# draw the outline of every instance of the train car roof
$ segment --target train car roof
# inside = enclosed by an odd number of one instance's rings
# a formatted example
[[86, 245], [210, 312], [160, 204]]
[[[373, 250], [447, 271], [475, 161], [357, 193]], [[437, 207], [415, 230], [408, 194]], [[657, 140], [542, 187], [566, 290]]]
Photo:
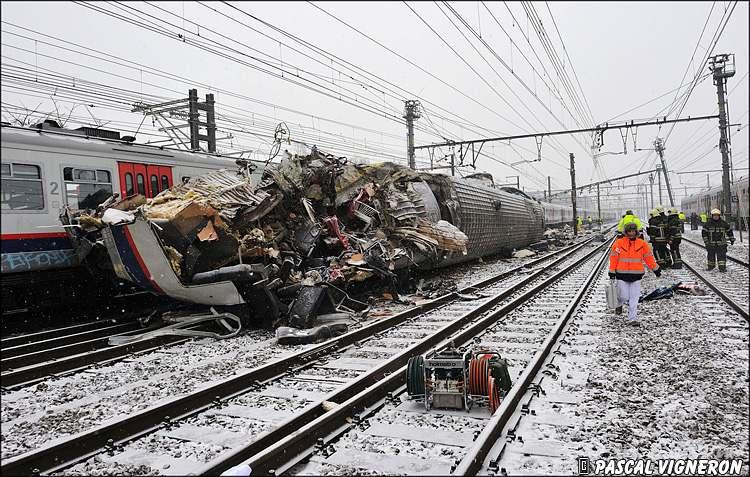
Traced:
[[[186, 164], [194, 163], [198, 164], [215, 163], [220, 161], [228, 167], [236, 167], [235, 162], [236, 158], [201, 152], [194, 152], [159, 146], [134, 143], [119, 139], [111, 139], [64, 132], [4, 125], [0, 129], [0, 137], [4, 148], [8, 144], [20, 144], [39, 147], [59, 147], [115, 156], [133, 154], [143, 157], [143, 160], [153, 159], [174, 161]], [[261, 165], [263, 161], [246, 160]]]

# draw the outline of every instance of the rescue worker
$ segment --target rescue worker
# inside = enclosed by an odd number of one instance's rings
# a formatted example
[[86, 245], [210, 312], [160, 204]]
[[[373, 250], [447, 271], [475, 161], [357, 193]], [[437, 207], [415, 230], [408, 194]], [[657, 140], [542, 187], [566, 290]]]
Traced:
[[733, 246], [735, 239], [730, 226], [726, 221], [721, 218], [721, 213], [719, 209], [713, 209], [711, 212], [711, 219], [707, 221], [702, 230], [702, 235], [707, 251], [707, 270], [711, 270], [715, 267], [718, 260], [718, 268], [720, 272], [726, 272], [727, 237]]
[[583, 220], [581, 216], [577, 216], [576, 223], [577, 231], [580, 232], [582, 228], [583, 222]]
[[694, 212], [692, 212], [690, 217], [691, 223], [691, 230], [698, 230], [699, 220], [700, 220], [698, 215]]
[[588, 229], [590, 230], [592, 229], [593, 221], [592, 217], [590, 216], [591, 215], [587, 216], [587, 221]]
[[634, 214], [632, 210], [628, 209], [619, 222], [617, 227], [617, 231], [618, 237], [622, 237], [624, 234], [624, 226], [628, 223], [632, 222], [636, 224], [638, 233], [641, 234], [643, 229], [641, 222], [638, 217]]
[[679, 217], [679, 210], [675, 207], [668, 208], [667, 225], [667, 242], [669, 245], [672, 262], [671, 268], [678, 269], [682, 268], [682, 262], [679, 249], [681, 241], [682, 223]]
[[609, 264], [609, 279], [617, 279], [620, 305], [615, 310], [616, 314], [622, 314], [622, 307], [623, 303], [628, 303], [628, 323], [633, 325], [640, 326], [637, 317], [637, 307], [641, 292], [640, 282], [645, 272], [644, 263], [652, 270], [658, 278], [661, 274], [661, 270], [655, 260], [650, 246], [643, 240], [637, 237], [638, 233], [637, 225], [633, 222], [629, 222], [624, 228], [625, 236], [616, 240], [611, 249]]
[[700, 214], [700, 218], [701, 226], [704, 227], [705, 227], [708, 218], [706, 213], [702, 213]]
[[683, 234], [685, 230], [684, 226], [685, 227], [686, 218], [685, 214], [681, 211], [680, 210], [678, 215], [681, 225], [681, 231]]
[[668, 224], [662, 213], [661, 215], [656, 207], [655, 208], [650, 211], [650, 216], [647, 231], [657, 263], [661, 269], [670, 267], [672, 263], [670, 253], [667, 247], [668, 235]]

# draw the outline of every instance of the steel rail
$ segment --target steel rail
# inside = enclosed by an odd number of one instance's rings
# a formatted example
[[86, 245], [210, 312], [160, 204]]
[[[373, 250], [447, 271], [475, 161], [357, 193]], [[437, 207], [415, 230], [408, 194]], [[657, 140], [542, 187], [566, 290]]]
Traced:
[[36, 382], [36, 380], [57, 374], [81, 370], [89, 366], [106, 361], [111, 362], [118, 359], [124, 359], [134, 353], [166, 345], [189, 341], [191, 339], [180, 336], [158, 336], [150, 339], [127, 344], [113, 346], [36, 364], [13, 370], [5, 371], [0, 374], [0, 382], [5, 391], [10, 387], [22, 387]]
[[746, 321], [750, 322], [750, 314], [747, 309], [743, 307], [725, 293], [694, 267], [687, 262], [683, 260], [683, 263], [688, 270], [698, 277], [722, 299], [726, 303], [735, 311], [743, 317]]
[[[744, 261], [740, 259], [727, 255], [726, 258], [731, 261], [739, 264], [747, 268], [750, 268], [750, 263]], [[686, 238], [683, 235], [682, 240], [702, 248], [705, 250], [706, 249], [705, 245], [699, 243], [690, 239]]]
[[[48, 351], [54, 349], [93, 341], [102, 338], [106, 339], [110, 336], [121, 334], [140, 329], [141, 325], [137, 322], [132, 322], [115, 324], [90, 331], [78, 332], [58, 337], [36, 341], [29, 343], [2, 349], [2, 358], [0, 361], [0, 370], [5, 370], [9, 368], [16, 368], [26, 365], [6, 365], [12, 362], [10, 358]], [[44, 361], [44, 359], [40, 359], [33, 362], [39, 362]], [[52, 358], [61, 357], [52, 355]], [[72, 352], [67, 355], [77, 354]], [[90, 348], [86, 350], [92, 350], [96, 348]]]
[[[171, 416], [183, 416], [201, 411], [216, 405], [218, 400], [251, 389], [262, 381], [281, 376], [297, 367], [303, 366], [342, 347], [355, 343], [401, 323], [460, 299], [459, 294], [470, 293], [562, 254], [578, 251], [595, 238], [591, 237], [585, 241], [558, 250], [525, 264], [503, 272], [462, 289], [459, 293], [451, 292], [387, 318], [379, 320], [359, 329], [350, 332], [284, 358], [267, 363], [248, 371], [226, 379], [188, 395], [178, 397], [166, 402], [69, 437], [56, 443], [39, 448], [6, 460], [0, 466], [0, 473], [23, 474], [56, 471], [70, 466], [101, 451], [108, 441], [115, 442], [130, 440], [149, 433], [163, 424]], [[522, 280], [521, 284], [526, 283], [544, 271], [543, 269]], [[523, 285], [518, 284], [500, 294], [506, 296]], [[295, 429], [293, 425], [284, 427], [284, 432], [289, 433]]]
[[90, 322], [67, 326], [50, 330], [28, 333], [17, 336], [13, 336], [0, 339], [0, 347], [4, 353], [8, 348], [32, 343], [38, 341], [47, 340], [75, 333], [80, 333], [101, 328], [118, 323], [121, 320], [109, 319], [98, 321]]
[[[580, 259], [560, 270], [499, 308], [492, 310], [493, 306], [483, 306], [484, 310], [480, 313], [472, 312], [447, 325], [436, 333], [409, 348], [368, 372], [346, 386], [328, 395], [320, 402], [310, 406], [294, 417], [247, 445], [196, 471], [197, 475], [217, 475], [236, 465], [243, 463], [249, 465], [253, 473], [261, 475], [278, 474], [291, 460], [314, 447], [317, 441], [347, 425], [347, 420], [381, 400], [404, 384], [406, 367], [408, 360], [434, 348], [441, 349], [453, 343], [460, 346], [505, 316], [525, 303], [542, 290], [563, 277], [609, 245], [611, 239], [597, 247]], [[540, 271], [529, 277], [518, 289], [535, 279], [546, 271]], [[603, 261], [608, 254], [603, 254]]]
[[518, 405], [554, 347], [567, 324], [583, 298], [589, 291], [602, 269], [608, 258], [608, 254], [603, 254], [585, 281], [584, 284], [561, 314], [560, 318], [539, 349], [521, 375], [516, 381], [496, 412], [495, 412], [454, 471], [452, 475], [476, 475], [482, 468], [484, 462], [490, 451], [500, 437], [503, 430], [513, 415]]

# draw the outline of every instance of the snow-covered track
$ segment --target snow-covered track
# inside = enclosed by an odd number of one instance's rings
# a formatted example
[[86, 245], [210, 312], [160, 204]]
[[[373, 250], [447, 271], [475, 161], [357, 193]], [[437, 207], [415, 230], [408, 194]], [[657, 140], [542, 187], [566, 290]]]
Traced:
[[[546, 268], [538, 270], [526, 277], [528, 266], [538, 265], [552, 258], [584, 248], [586, 244], [579, 244], [566, 248], [463, 289], [460, 295], [481, 291], [494, 294], [487, 301], [476, 300], [476, 304], [464, 301], [457, 294], [451, 293], [394, 316], [384, 319], [284, 358], [265, 363], [248, 371], [210, 385], [194, 393], [178, 397], [147, 408], [140, 412], [113, 420], [106, 424], [67, 437], [54, 440], [47, 445], [5, 460], [1, 470], [17, 473], [66, 469], [69, 473], [85, 467], [84, 473], [94, 472], [92, 461], [69, 467], [90, 454], [100, 453], [96, 458], [102, 459], [106, 444], [110, 440], [109, 453], [116, 454], [109, 460], [117, 460], [121, 453], [116, 450], [121, 446], [125, 452], [134, 452], [133, 446], [128, 450], [128, 442], [138, 448], [138, 437], [147, 435], [150, 440], [165, 438], [155, 431], [161, 428], [184, 430], [197, 422], [205, 422], [206, 411], [218, 412], [222, 407], [233, 406], [244, 399], [256, 402], [253, 408], [275, 406], [293, 413], [311, 402], [307, 400], [278, 398], [262, 391], [269, 387], [292, 389], [288, 394], [296, 394], [291, 383], [283, 381], [285, 375], [304, 369], [321, 368], [326, 360], [336, 359], [337, 355], [357, 353], [361, 341], [368, 338], [402, 340], [397, 351], [403, 350], [404, 340], [414, 340], [429, 333], [429, 327], [425, 321], [425, 315], [432, 314], [433, 329], [458, 320], [457, 316], [468, 308], [473, 308], [473, 313], [478, 314], [514, 293], [525, 283], [549, 272]], [[355, 380], [361, 388], [373, 383], [373, 376]], [[335, 387], [344, 383], [342, 378], [328, 377], [328, 382]], [[246, 426], [246, 432], [257, 434], [260, 428], [257, 423]], [[176, 464], [171, 467], [170, 473], [180, 473], [182, 469]], [[349, 374], [356, 375], [364, 371], [361, 366]], [[326, 374], [326, 370], [314, 369], [308, 372]], [[374, 359], [381, 361], [386, 357], [375, 354]], [[350, 390], [342, 392], [352, 393], [356, 389], [346, 386]], [[295, 378], [296, 385], [305, 380]], [[261, 428], [268, 429], [267, 421]], [[345, 394], [339, 394], [339, 398], [346, 398]], [[284, 427], [287, 434], [291, 428]], [[570, 261], [569, 256], [561, 261]], [[192, 423], [185, 422], [194, 417]], [[244, 436], [245, 443], [250, 436]]]
[[[727, 260], [736, 263], [745, 267], [746, 268], [750, 268], [750, 263], [734, 256], [729, 253], [732, 250], [729, 250], [727, 254]], [[687, 242], [698, 247], [699, 247], [705, 251], [706, 249], [705, 245], [698, 242], [685, 237], [683, 237], [682, 240], [683, 242]]]
[[[490, 347], [492, 342], [515, 337], [516, 354], [511, 358], [513, 368], [524, 367], [537, 350], [539, 344], [555, 324], [558, 308], [583, 284], [582, 275], [588, 277], [594, 257], [606, 257], [610, 241], [586, 253], [569, 257], [564, 264], [542, 278], [528, 283], [523, 289], [516, 292], [513, 299], [499, 303], [480, 316], [468, 317], [460, 323], [452, 323], [448, 332], [411, 346], [387, 362], [360, 377], [358, 382], [370, 375], [369, 387], [358, 386], [346, 393], [326, 396], [325, 400], [309, 408], [312, 420], [296, 418], [286, 423], [294, 425], [277, 432], [271, 432], [243, 447], [218, 458], [198, 471], [203, 476], [219, 473], [232, 466], [245, 462], [258, 474], [282, 473], [317, 450], [324, 450], [344, 432], [359, 424], [369, 414], [389, 402], [395, 403], [398, 395], [403, 393], [406, 365], [409, 358], [423, 353], [433, 348], [441, 349], [453, 343], [459, 346], [475, 340]], [[519, 333], [517, 326], [525, 327], [526, 331]], [[437, 468], [432, 468], [426, 473], [433, 473]]]
[[750, 322], [750, 278], [747, 265], [741, 265], [731, 261], [727, 261], [727, 272], [721, 272], [716, 269], [709, 271], [703, 269], [707, 260], [704, 254], [705, 248], [700, 248], [696, 245], [689, 245], [681, 250], [684, 265], [693, 275], [697, 277], [717, 295], [730, 307]]

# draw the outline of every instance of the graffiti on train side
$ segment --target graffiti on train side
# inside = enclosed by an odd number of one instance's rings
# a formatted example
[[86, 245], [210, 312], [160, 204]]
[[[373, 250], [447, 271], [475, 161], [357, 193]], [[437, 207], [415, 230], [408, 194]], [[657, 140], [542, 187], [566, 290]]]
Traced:
[[40, 251], [13, 253], [5, 253], [1, 254], [0, 273], [9, 273], [69, 267], [75, 265], [75, 254], [74, 250], [51, 250], [47, 251]]

